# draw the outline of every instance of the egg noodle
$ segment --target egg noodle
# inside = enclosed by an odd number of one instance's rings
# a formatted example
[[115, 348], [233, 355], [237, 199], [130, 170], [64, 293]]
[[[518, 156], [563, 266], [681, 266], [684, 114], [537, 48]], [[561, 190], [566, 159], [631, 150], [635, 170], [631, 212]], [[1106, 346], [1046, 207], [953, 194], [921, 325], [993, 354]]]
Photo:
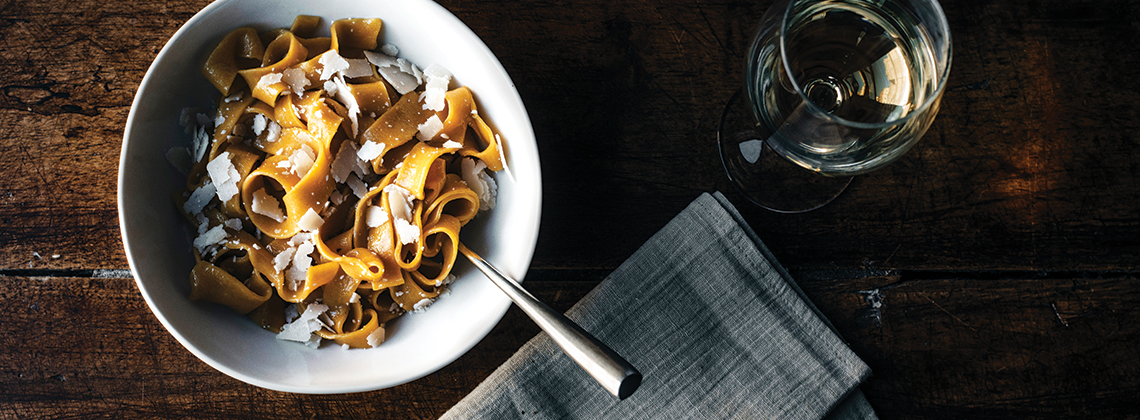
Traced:
[[175, 195], [176, 205], [196, 229], [190, 299], [217, 302], [250, 317], [262, 327], [278, 333], [279, 338], [305, 342], [317, 348], [322, 338], [355, 348], [375, 347], [384, 340], [385, 323], [405, 313], [426, 308], [445, 290], [458, 254], [459, 230], [480, 212], [494, 206], [496, 184], [487, 172], [505, 168], [499, 138], [478, 114], [472, 94], [466, 87], [450, 88], [451, 74], [436, 64], [422, 70], [399, 56], [396, 46], [379, 44], [381, 19], [343, 19], [332, 22], [329, 37], [315, 37], [320, 18], [299, 15], [290, 28], [262, 32], [243, 27], [228, 34], [210, 54], [201, 71], [219, 93], [214, 115], [183, 110], [183, 123], [195, 139], [184, 155], [188, 156], [186, 191]]

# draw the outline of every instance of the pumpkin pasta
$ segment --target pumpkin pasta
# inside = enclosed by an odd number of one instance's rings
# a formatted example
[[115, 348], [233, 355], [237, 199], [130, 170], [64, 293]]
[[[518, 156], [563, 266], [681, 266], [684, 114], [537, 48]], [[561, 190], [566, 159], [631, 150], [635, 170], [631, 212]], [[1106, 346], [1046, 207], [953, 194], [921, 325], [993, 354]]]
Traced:
[[261, 32], [248, 27], [232, 31], [212, 50], [201, 71], [218, 93], [213, 114], [183, 111], [183, 123], [193, 135], [185, 190], [174, 197], [175, 204], [197, 232], [193, 252], [196, 262], [190, 274], [190, 299], [214, 302], [230, 307], [282, 338], [319, 346], [322, 339], [355, 348], [375, 347], [383, 341], [386, 323], [407, 312], [422, 310], [445, 290], [457, 258], [460, 229], [481, 212], [494, 207], [496, 184], [488, 174], [505, 168], [500, 140], [479, 114], [472, 92], [464, 86], [452, 88], [451, 74], [441, 66], [418, 67], [399, 56], [395, 46], [380, 44], [381, 19], [343, 19], [332, 22], [327, 37], [316, 36], [319, 18], [298, 15], [291, 27]]

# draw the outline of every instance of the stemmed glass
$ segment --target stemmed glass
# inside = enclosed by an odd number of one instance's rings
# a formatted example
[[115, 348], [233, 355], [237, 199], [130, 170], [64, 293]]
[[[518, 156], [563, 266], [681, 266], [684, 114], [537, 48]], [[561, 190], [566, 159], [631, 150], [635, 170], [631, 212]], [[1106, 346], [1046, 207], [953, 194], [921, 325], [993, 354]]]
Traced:
[[746, 61], [744, 89], [729, 100], [717, 131], [722, 162], [729, 178], [752, 203], [779, 212], [805, 212], [824, 206], [840, 194], [855, 176], [877, 169], [902, 156], [922, 137], [936, 116], [949, 72], [951, 53], [950, 33], [945, 16], [937, 0], [780, 0], [767, 10], [755, 33]]

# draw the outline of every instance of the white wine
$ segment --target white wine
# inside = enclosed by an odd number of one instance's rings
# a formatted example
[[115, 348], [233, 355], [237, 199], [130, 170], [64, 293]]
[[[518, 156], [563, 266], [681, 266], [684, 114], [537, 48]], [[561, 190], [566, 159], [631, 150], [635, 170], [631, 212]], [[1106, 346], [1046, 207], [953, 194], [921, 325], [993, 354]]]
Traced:
[[910, 148], [927, 129], [936, 113], [949, 62], [949, 39], [944, 27], [934, 33], [947, 35], [932, 39], [926, 12], [913, 8], [907, 1], [885, 0], [793, 1], [783, 12], [782, 25], [773, 25], [757, 36], [748, 62], [747, 89], [759, 127], [768, 137], [768, 144], [778, 152], [804, 167], [828, 174], [855, 174], [869, 171], [892, 160]]

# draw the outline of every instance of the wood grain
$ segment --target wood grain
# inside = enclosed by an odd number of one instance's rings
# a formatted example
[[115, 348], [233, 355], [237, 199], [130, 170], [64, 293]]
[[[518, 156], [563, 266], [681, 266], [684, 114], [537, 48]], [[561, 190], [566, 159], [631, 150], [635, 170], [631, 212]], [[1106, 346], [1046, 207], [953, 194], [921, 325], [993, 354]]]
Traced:
[[[1135, 345], [1140, 339], [1140, 296], [1135, 277], [1093, 278], [973, 278], [920, 275], [913, 278], [898, 275], [849, 278], [833, 273], [795, 272], [800, 283], [859, 356], [871, 366], [874, 377], [862, 388], [881, 418], [947, 419], [954, 418], [1123, 418], [1136, 413], [1135, 395], [1140, 391], [1140, 364], [1135, 363]], [[539, 331], [517, 308], [512, 308], [494, 330], [468, 354], [428, 377], [386, 390], [354, 394], [304, 396], [259, 389], [223, 375], [198, 360], [165, 332], [140, 298], [130, 278], [0, 277], [0, 298], [9, 303], [8, 314], [26, 322], [2, 324], [0, 334], [0, 418], [317, 418], [436, 418], [460, 399]], [[536, 270], [526, 284], [535, 295], [563, 312], [597, 284], [597, 273], [571, 281], [563, 271]]]
[[[567, 309], [703, 191], [723, 190], [875, 374], [863, 389], [881, 418], [1138, 418], [1140, 321], [1140, 103], [1137, 2], [1122, 0], [1046, 0], [1035, 2], [943, 1], [954, 39], [951, 79], [934, 126], [913, 151], [881, 171], [858, 177], [836, 203], [802, 215], [777, 215], [745, 204], [721, 172], [715, 132], [722, 106], [741, 83], [743, 57], [754, 25], [772, 1], [439, 0], [486, 42], [510, 74], [529, 112], [538, 140], [543, 176], [543, 214], [538, 247], [525, 286], [559, 310]], [[359, 394], [308, 396], [262, 390], [229, 378], [196, 359], [159, 325], [133, 284], [119, 237], [116, 204], [117, 165], [123, 129], [137, 85], [164, 42], [209, 0], [133, 1], [0, 0], [0, 303], [0, 419], [95, 418], [437, 418], [539, 331], [514, 308], [485, 340], [460, 359], [429, 377], [386, 390]]]
[[999, 276], [992, 278], [897, 276], [801, 281], [810, 296], [871, 368], [874, 376], [863, 389], [881, 417], [918, 418], [1134, 418], [1140, 409], [1134, 397], [1140, 393], [1140, 365], [1127, 361], [1137, 355], [1136, 343], [1140, 342], [1140, 298], [1135, 277], [1076, 278], [1068, 277], [1018, 278]]
[[[0, 323], [0, 419], [71, 418], [299, 418], [436, 418], [470, 391], [540, 330], [517, 308], [512, 308], [500, 323], [476, 348], [440, 371], [412, 383], [380, 391], [337, 395], [299, 395], [260, 389], [224, 375], [195, 358], [168, 333], [150, 312], [131, 279], [87, 277], [0, 277], [0, 299], [7, 303], [6, 316], [24, 321]], [[537, 295], [557, 310], [565, 311], [597, 283], [588, 281], [571, 282], [550, 280], [533, 289]]]

